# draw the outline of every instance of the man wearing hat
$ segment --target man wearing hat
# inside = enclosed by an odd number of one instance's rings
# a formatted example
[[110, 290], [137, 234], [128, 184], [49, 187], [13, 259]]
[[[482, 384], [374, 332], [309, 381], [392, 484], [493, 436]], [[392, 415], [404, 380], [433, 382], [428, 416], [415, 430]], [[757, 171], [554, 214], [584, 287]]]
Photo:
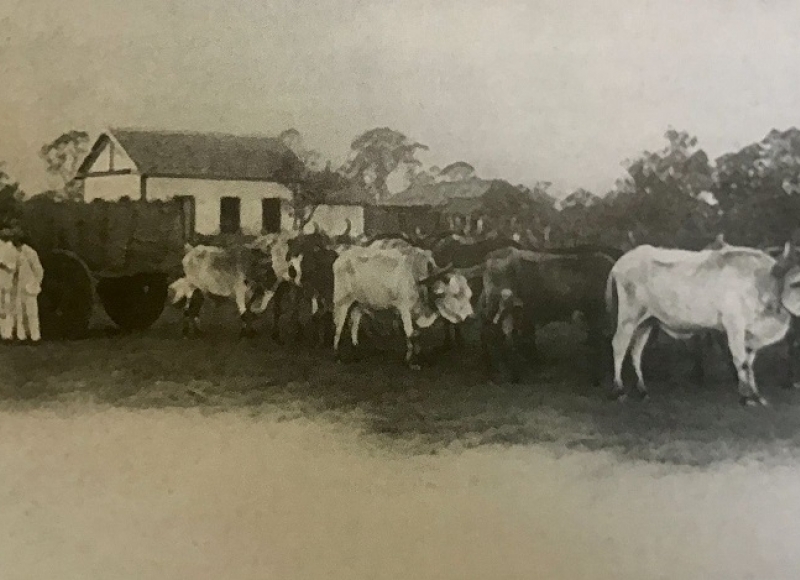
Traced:
[[14, 286], [18, 251], [11, 242], [12, 232], [10, 227], [0, 228], [0, 339], [5, 342], [12, 340], [16, 318], [14, 314]]
[[22, 229], [18, 226], [13, 226], [11, 230], [10, 241], [17, 252], [16, 263], [15, 282], [13, 291], [14, 297], [13, 313], [16, 319], [16, 336], [19, 341], [26, 341], [29, 337], [35, 344], [41, 340], [38, 311], [38, 296], [41, 291], [41, 286], [43, 278], [43, 269], [37, 252], [25, 243]]

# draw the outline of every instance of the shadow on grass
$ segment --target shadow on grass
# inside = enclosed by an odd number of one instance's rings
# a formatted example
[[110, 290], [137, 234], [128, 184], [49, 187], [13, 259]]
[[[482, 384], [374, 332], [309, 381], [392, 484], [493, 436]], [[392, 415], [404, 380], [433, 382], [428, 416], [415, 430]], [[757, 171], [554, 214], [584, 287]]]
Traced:
[[[9, 407], [30, 406], [80, 395], [111, 405], [133, 408], [196, 407], [214, 411], [243, 408], [256, 415], [265, 407], [281, 409], [287, 419], [321, 414], [347, 421], [357, 420], [366, 432], [410, 453], [435, 453], [445, 448], [458, 449], [485, 445], [545, 443], [564, 448], [607, 450], [629, 458], [698, 466], [760, 454], [792, 453], [800, 439], [800, 394], [780, 388], [786, 363], [779, 349], [771, 349], [758, 361], [757, 370], [762, 390], [774, 405], [765, 409], [741, 408], [721, 352], [709, 357], [707, 385], [691, 383], [688, 357], [674, 344], [649, 347], [645, 362], [652, 399], [645, 403], [617, 403], [608, 399], [608, 388], [594, 389], [588, 380], [587, 356], [580, 332], [558, 325], [541, 334], [543, 361], [518, 384], [488, 382], [478, 350], [471, 340], [464, 348], [439, 355], [434, 363], [416, 372], [403, 367], [403, 340], [385, 336], [378, 349], [361, 351], [360, 362], [337, 364], [330, 349], [278, 347], [264, 334], [252, 340], [238, 340], [234, 325], [208, 323], [202, 339], [183, 340], [176, 319], [141, 334], [109, 334], [100, 328], [97, 335], [80, 341], [0, 348], [0, 397]], [[439, 346], [444, 335], [434, 332], [426, 341], [428, 350]]]

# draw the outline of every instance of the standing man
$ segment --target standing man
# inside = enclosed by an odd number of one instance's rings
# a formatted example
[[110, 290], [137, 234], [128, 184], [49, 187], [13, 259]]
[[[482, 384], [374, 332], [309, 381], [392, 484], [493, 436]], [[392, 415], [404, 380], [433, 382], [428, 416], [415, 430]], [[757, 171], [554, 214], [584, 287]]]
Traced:
[[10, 240], [12, 234], [10, 228], [5, 228], [0, 231], [0, 339], [4, 342], [10, 342], [13, 338], [14, 327], [16, 322], [14, 298], [14, 287], [16, 272], [16, 265], [18, 252]]
[[12, 228], [10, 240], [17, 252], [17, 262], [14, 295], [14, 309], [16, 317], [16, 336], [19, 341], [26, 341], [29, 337], [35, 344], [41, 340], [38, 310], [38, 296], [41, 291], [41, 286], [44, 272], [37, 252], [25, 243], [22, 229], [17, 226]]

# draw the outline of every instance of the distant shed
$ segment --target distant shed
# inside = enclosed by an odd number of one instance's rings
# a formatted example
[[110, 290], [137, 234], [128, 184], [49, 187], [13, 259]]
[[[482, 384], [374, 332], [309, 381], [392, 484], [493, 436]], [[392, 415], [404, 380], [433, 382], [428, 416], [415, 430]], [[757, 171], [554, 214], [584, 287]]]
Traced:
[[472, 177], [463, 180], [411, 186], [410, 188], [398, 193], [379, 205], [388, 214], [384, 219], [402, 232], [412, 233], [418, 227], [424, 234], [445, 229], [457, 229], [457, 224], [474, 221], [480, 212], [487, 195], [515, 188], [504, 180], [488, 180]]

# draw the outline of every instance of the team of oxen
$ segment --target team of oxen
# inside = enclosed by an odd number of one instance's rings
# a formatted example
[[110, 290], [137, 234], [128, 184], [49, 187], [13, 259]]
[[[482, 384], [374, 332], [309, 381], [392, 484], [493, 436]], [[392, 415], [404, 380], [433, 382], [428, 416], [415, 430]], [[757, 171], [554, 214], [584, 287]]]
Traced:
[[[418, 336], [440, 318], [445, 325], [445, 347], [462, 344], [461, 326], [472, 318], [478, 320], [483, 353], [489, 373], [503, 371], [518, 381], [526, 363], [536, 361], [536, 329], [551, 322], [583, 319], [592, 354], [590, 379], [598, 386], [607, 374], [613, 375], [613, 396], [622, 400], [632, 395], [647, 396], [642, 370], [642, 353], [655, 329], [693, 344], [695, 373], [701, 378], [703, 345], [726, 344], [738, 381], [740, 400], [743, 404], [767, 404], [757, 388], [753, 364], [759, 351], [784, 339], [789, 348], [789, 383], [799, 387], [792, 369], [797, 340], [793, 322], [800, 313], [800, 252], [789, 243], [780, 250], [771, 252], [727, 244], [721, 236], [699, 252], [640, 245], [628, 251], [602, 246], [542, 248], [494, 233], [477, 239], [458, 235], [351, 237], [346, 233], [332, 237], [316, 228], [312, 233], [284, 232], [266, 235], [240, 247], [188, 246], [183, 262], [184, 276], [171, 284], [173, 302], [184, 309], [184, 334], [189, 337], [198, 331], [198, 319], [205, 297], [235, 300], [242, 322], [242, 335], [253, 334], [252, 320], [272, 306], [272, 338], [280, 342], [279, 317], [288, 309], [299, 339], [303, 333], [298, 312], [303, 304], [310, 305], [313, 338], [317, 345], [332, 345], [339, 360], [345, 340], [358, 347], [362, 317], [393, 310], [399, 317], [406, 343], [405, 362], [414, 369], [420, 365]], [[621, 373], [628, 354], [637, 378], [634, 389], [626, 389]]]

